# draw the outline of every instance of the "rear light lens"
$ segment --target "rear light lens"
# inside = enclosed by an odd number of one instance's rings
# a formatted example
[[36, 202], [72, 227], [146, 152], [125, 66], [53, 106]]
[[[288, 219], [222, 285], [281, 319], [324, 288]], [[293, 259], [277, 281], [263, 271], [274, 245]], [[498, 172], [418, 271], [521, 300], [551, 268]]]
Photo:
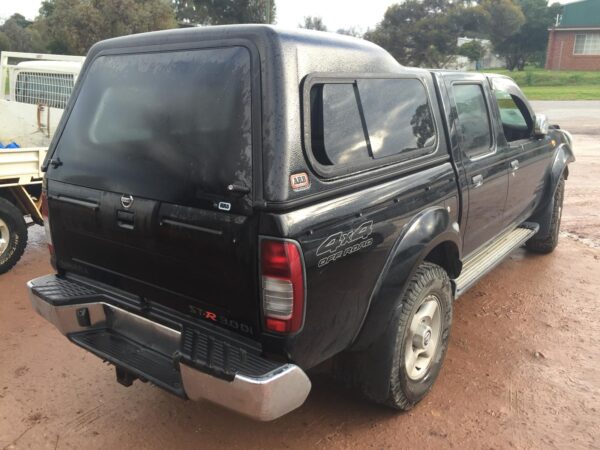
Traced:
[[40, 212], [42, 216], [44, 224], [46, 239], [51, 256], [54, 256], [54, 247], [52, 241], [50, 224], [49, 215], [48, 202], [47, 193], [45, 189], [42, 190], [41, 199]]
[[304, 287], [304, 271], [300, 248], [297, 243], [286, 241], [263, 239], [261, 243], [261, 265], [262, 303], [266, 329], [278, 333], [293, 333], [299, 331], [303, 325], [305, 296]]

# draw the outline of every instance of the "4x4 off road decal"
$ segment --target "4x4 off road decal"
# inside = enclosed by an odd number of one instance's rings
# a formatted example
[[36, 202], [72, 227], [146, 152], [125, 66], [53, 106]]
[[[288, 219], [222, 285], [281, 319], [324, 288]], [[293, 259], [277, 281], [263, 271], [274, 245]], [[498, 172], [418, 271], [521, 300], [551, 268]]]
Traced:
[[345, 256], [349, 255], [372, 245], [373, 239], [369, 237], [372, 233], [373, 221], [367, 221], [355, 229], [348, 232], [339, 232], [330, 236], [323, 241], [316, 252], [317, 256], [324, 256], [318, 262], [318, 267], [320, 268]]

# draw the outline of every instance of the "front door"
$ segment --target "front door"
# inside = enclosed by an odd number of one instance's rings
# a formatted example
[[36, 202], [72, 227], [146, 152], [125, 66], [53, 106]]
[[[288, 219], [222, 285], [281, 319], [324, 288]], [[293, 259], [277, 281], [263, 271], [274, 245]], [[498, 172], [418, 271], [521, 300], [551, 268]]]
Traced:
[[491, 78], [494, 96], [498, 109], [506, 142], [499, 143], [507, 157], [507, 168], [509, 172], [509, 187], [503, 222], [505, 227], [522, 223], [532, 214], [542, 197], [552, 152], [549, 137], [535, 138], [533, 131], [535, 117], [524, 96], [515, 83], [506, 78]]

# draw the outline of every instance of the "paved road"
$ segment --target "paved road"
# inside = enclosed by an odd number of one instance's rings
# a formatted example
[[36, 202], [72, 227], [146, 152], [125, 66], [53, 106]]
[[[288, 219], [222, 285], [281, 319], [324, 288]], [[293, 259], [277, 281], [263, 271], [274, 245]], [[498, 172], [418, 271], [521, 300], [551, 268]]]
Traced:
[[[430, 396], [409, 413], [398, 414], [370, 404], [334, 384], [325, 374], [312, 374], [313, 390], [304, 407], [272, 423], [256, 423], [206, 403], [185, 402], [140, 381], [126, 389], [115, 382], [113, 369], [70, 343], [30, 309], [24, 286], [28, 279], [51, 272], [40, 227], [30, 228], [31, 243], [21, 263], [11, 273], [0, 276], [0, 448], [64, 449], [71, 448], [225, 448], [229, 449], [280, 448], [422, 448], [600, 448], [600, 330], [598, 294], [600, 287], [600, 243], [593, 231], [600, 229], [600, 182], [600, 148], [597, 136], [577, 134], [577, 159], [568, 182], [561, 243], [553, 255], [537, 256], [518, 250], [456, 303], [452, 334], [445, 366]], [[550, 103], [535, 103], [536, 109], [581, 127], [595, 126], [600, 114], [583, 120], [589, 105], [570, 104], [571, 113]]]
[[546, 114], [552, 124], [558, 123], [562, 128], [567, 129], [574, 134], [600, 135], [600, 101], [532, 101], [531, 103], [534, 109], [538, 112]]
[[571, 174], [567, 187], [567, 194], [565, 200], [565, 213], [563, 217], [562, 228], [572, 238], [580, 239], [589, 244], [600, 247], [600, 210], [597, 199], [600, 198], [600, 101], [580, 101], [576, 102], [560, 101], [535, 101], [531, 104], [536, 111], [547, 114], [552, 123], [557, 123], [563, 128], [574, 134], [575, 150], [577, 161], [571, 168]]

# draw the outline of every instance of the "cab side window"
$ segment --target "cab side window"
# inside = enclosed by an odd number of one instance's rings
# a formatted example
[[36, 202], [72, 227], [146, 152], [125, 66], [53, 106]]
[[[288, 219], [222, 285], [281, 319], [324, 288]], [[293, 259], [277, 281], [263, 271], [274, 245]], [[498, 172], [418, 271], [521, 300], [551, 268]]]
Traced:
[[[311, 93], [313, 106], [312, 111], [312, 146], [314, 155], [320, 164], [327, 165], [336, 165], [347, 164], [351, 162], [365, 162], [370, 161], [367, 142], [364, 132], [357, 99], [356, 85], [343, 83], [344, 84], [325, 84], [315, 86]], [[317, 101], [318, 97], [323, 101]]]
[[454, 84], [453, 91], [462, 141], [462, 148], [464, 153], [470, 158], [478, 157], [490, 152], [492, 145], [491, 125], [483, 90], [481, 85], [477, 84]]
[[495, 87], [494, 92], [499, 108], [501, 120], [503, 126], [504, 134], [508, 142], [516, 141], [529, 138], [532, 133], [533, 121], [521, 99], [500, 88]]
[[333, 82], [318, 82], [310, 87], [310, 150], [319, 168], [328, 176], [353, 173], [395, 162], [412, 160], [435, 152], [437, 137], [433, 114], [425, 86], [418, 78], [360, 78], [352, 80], [337, 80]]

